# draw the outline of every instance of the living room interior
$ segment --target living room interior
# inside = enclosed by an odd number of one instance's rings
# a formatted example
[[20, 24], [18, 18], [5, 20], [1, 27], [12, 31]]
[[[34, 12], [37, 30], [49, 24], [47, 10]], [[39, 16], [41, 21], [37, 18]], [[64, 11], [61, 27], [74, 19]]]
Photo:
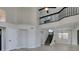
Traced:
[[79, 7], [0, 7], [0, 51], [79, 51]]

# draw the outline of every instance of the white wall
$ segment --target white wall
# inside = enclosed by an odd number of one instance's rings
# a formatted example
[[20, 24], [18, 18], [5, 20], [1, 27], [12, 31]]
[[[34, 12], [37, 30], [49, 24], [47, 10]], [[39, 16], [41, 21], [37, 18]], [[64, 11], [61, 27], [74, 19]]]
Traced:
[[[21, 28], [10, 27], [6, 27], [6, 49], [4, 50], [9, 50], [23, 48], [34, 48], [42, 46], [41, 45], [40, 41], [41, 43], [40, 39], [41, 41], [40, 36], [40, 31], [38, 30], [34, 27], [29, 27], [28, 25], [28, 28], [25, 28], [21, 27], [23, 28], [19, 27]], [[25, 25], [25, 27], [26, 27], [26, 26]]]
[[5, 14], [6, 18], [6, 22], [12, 23], [13, 24], [17, 24], [17, 8], [15, 7], [0, 7], [0, 9], [4, 11], [6, 15]]
[[72, 45], [77, 45], [77, 31], [78, 30], [74, 29], [72, 31]]
[[[6, 36], [7, 34], [6, 39], [6, 50], [9, 50], [17, 48], [32, 48], [40, 46], [40, 39], [36, 40], [38, 38], [36, 36], [40, 37], [37, 35], [38, 33], [39, 32], [34, 29], [32, 30], [29, 29], [33, 26], [30, 25], [34, 25], [37, 26], [38, 25], [37, 10], [36, 8], [29, 7], [25, 8], [27, 7], [18, 7], [20, 8], [14, 7], [1, 7], [0, 10], [1, 8], [4, 12], [5, 10], [6, 16], [6, 23], [2, 24], [3, 23], [0, 23], [2, 27], [3, 25], [6, 29], [7, 27], [6, 32]], [[25, 29], [23, 30], [18, 30], [20, 29]], [[24, 27], [22, 26], [20, 25], [24, 25]], [[10, 24], [7, 24], [8, 23]], [[30, 31], [27, 31], [28, 30]], [[13, 43], [14, 42], [16, 43]]]
[[41, 43], [40, 30], [38, 30], [35, 26], [31, 26], [21, 25], [22, 26], [18, 27], [19, 31], [18, 32], [18, 40], [17, 38], [18, 42], [18, 48], [35, 48], [40, 46], [41, 45], [40, 41]]
[[28, 46], [28, 31], [26, 30], [18, 30], [18, 38], [17, 39], [18, 43], [17, 47], [20, 48], [27, 48]]
[[[72, 40], [71, 37], [72, 37], [71, 30], [61, 30], [63, 29], [59, 30], [56, 32], [55, 31], [56, 35], [56, 39], [55, 37], [56, 42], [54, 43], [66, 44], [72, 44], [71, 41]], [[58, 36], [58, 33], [68, 33], [68, 39], [65, 39], [61, 38], [61, 40]]]
[[36, 39], [35, 43], [36, 47], [40, 47], [41, 45], [41, 31], [37, 29], [36, 30]]
[[17, 47], [17, 30], [13, 28], [8, 27], [7, 29], [6, 27], [6, 50], [16, 49]]
[[38, 18], [37, 17], [38, 13], [37, 15], [37, 9], [34, 7], [0, 7], [0, 9], [4, 11], [6, 15], [6, 22], [13, 24], [21, 24], [19, 25], [23, 24], [36, 25], [38, 24], [38, 19], [37, 21]]
[[46, 40], [48, 36], [48, 30], [42, 30], [41, 33], [41, 44], [43, 44], [44, 45]]
[[38, 21], [37, 23], [38, 19], [37, 21], [37, 11], [35, 7], [31, 8], [33, 7], [20, 7], [20, 9], [19, 7], [17, 12], [18, 14], [18, 19], [17, 17], [18, 21], [18, 24], [26, 24], [33, 25], [37, 25]]

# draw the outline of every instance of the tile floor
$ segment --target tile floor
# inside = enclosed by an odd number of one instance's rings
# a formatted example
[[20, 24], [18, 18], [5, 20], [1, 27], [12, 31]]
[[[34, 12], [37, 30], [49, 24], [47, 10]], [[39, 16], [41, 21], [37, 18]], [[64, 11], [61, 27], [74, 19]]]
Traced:
[[60, 44], [54, 44], [56, 45], [46, 46], [42, 45], [41, 47], [35, 48], [27, 48], [15, 49], [11, 51], [79, 51], [79, 46], [72, 45]]

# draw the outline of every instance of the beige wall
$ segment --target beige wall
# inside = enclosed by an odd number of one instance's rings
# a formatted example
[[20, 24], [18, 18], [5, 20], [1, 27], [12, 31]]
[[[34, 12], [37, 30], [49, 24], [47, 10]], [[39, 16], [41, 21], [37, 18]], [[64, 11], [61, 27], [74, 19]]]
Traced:
[[11, 24], [16, 24], [17, 22], [17, 8], [13, 7], [0, 7], [0, 9], [4, 10], [6, 15], [6, 22], [13, 23]]
[[26, 8], [20, 7], [22, 8], [18, 8], [17, 14], [18, 12], [18, 24], [23, 24], [36, 25], [37, 23], [37, 19], [36, 12], [35, 8], [30, 7], [26, 7]]
[[38, 21], [37, 18], [38, 20], [37, 15], [37, 9], [33, 7], [0, 7], [0, 9], [4, 10], [6, 13], [6, 21], [13, 24], [23, 24], [36, 25], [38, 24]]

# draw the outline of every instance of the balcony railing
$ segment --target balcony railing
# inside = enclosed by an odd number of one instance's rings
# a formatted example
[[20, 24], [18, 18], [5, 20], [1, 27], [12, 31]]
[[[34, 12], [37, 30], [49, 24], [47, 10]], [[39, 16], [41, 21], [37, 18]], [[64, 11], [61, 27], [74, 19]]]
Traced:
[[40, 17], [40, 22], [38, 23], [43, 24], [54, 22], [56, 22], [62, 20], [64, 18], [72, 16], [77, 15], [79, 14], [79, 8], [77, 7], [63, 7], [61, 10], [55, 13], [47, 15]]

